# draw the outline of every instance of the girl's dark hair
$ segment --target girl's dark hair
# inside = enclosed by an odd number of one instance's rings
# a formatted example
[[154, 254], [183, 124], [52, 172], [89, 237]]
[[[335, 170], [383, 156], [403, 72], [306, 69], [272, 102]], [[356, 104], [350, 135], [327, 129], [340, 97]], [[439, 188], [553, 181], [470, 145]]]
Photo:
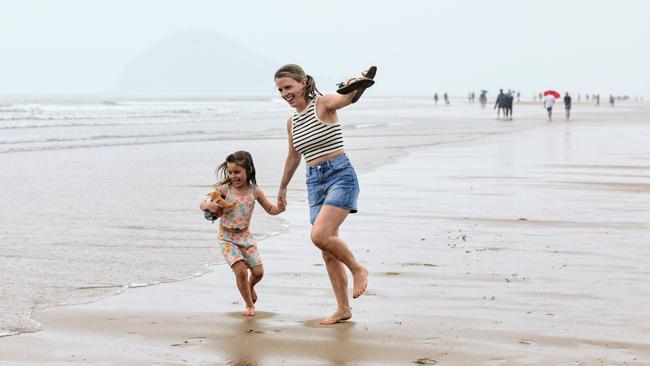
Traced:
[[306, 85], [304, 91], [304, 97], [307, 99], [313, 99], [317, 95], [322, 95], [322, 93], [317, 89], [315, 81], [312, 76], [305, 74], [304, 70], [298, 65], [294, 64], [288, 64], [283, 66], [277, 70], [274, 76], [274, 80], [284, 77], [289, 77], [299, 82], [306, 81]]
[[227, 156], [226, 160], [221, 164], [217, 168], [215, 172], [218, 178], [220, 177], [221, 181], [218, 185], [226, 185], [231, 183], [228, 173], [227, 164], [230, 163], [234, 163], [240, 166], [245, 169], [247, 178], [247, 184], [250, 185], [251, 184], [256, 185], [256, 174], [254, 165], [252, 157], [250, 153], [246, 151], [237, 151]]

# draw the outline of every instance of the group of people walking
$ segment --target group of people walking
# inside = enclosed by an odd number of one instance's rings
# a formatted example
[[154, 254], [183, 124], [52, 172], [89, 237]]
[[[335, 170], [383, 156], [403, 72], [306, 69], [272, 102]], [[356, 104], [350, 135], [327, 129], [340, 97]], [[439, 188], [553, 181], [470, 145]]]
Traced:
[[[445, 105], [450, 105], [449, 97], [447, 93], [446, 92], [443, 94], [443, 98]], [[436, 105], [437, 105], [438, 101], [439, 101], [439, 97], [437, 92], [435, 93], [433, 98]]]
[[[552, 94], [547, 94], [544, 98], [543, 105], [547, 112], [549, 122], [552, 121], [552, 112], [556, 97]], [[567, 91], [563, 99], [565, 110], [565, 120], [569, 122], [570, 116], [572, 105], [572, 98]]]
[[512, 120], [512, 114], [514, 98], [512, 91], [508, 89], [507, 93], [503, 93], [503, 89], [500, 89], [499, 93], [495, 102], [494, 109], [497, 109], [497, 119], [500, 119], [501, 113], [502, 111], [505, 120]]
[[[503, 89], [500, 89], [493, 108], [497, 110], [497, 119], [513, 120], [513, 106], [516, 94], [518, 103], [520, 92], [515, 93], [510, 88], [504, 93]], [[542, 104], [546, 111], [547, 111], [548, 121], [552, 121], [552, 113], [556, 98], [561, 96], [555, 92], [547, 94], [539, 93], [539, 99], [542, 100]], [[563, 97], [563, 101], [565, 109], [565, 120], [567, 121], [571, 118], [572, 98], [567, 91]], [[487, 91], [482, 89], [479, 100], [483, 108], [487, 102]], [[474, 99], [474, 95], [470, 92], [468, 99], [471, 103]], [[449, 104], [448, 94], [445, 92], [444, 97], [446, 104]], [[438, 94], [434, 93], [434, 100], [437, 105], [438, 99]], [[610, 106], [614, 104], [612, 96], [610, 98]], [[534, 100], [537, 100], [537, 92], [534, 95]]]

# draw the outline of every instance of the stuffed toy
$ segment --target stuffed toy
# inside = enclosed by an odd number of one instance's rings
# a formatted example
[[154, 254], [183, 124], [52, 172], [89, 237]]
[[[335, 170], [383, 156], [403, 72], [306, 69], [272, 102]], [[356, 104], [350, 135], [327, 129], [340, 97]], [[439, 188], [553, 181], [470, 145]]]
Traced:
[[[237, 203], [236, 201], [231, 202], [225, 201], [225, 196], [220, 190], [214, 189], [206, 195], [210, 197], [210, 201], [218, 204], [222, 207], [226, 209], [230, 209], [234, 207]], [[204, 216], [207, 220], [214, 221], [218, 218], [215, 214], [208, 210], [204, 210]]]

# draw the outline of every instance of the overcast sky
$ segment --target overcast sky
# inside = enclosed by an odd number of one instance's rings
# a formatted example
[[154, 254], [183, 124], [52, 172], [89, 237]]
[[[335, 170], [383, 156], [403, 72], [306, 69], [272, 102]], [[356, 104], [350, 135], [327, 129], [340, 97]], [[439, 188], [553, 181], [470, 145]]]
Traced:
[[[576, 91], [650, 96], [650, 2], [642, 0], [607, 1], [603, 0], [449, 0], [445, 1], [321, 0], [242, 0], [230, 1], [208, 0], [93, 0], [0, 0], [0, 94], [109, 94], [115, 89], [126, 63], [165, 36], [189, 30], [213, 30], [281, 64], [298, 63], [314, 76], [344, 78], [372, 64], [380, 66], [375, 95], [431, 95], [435, 91], [463, 95], [469, 90], [511, 88], [527, 93], [549, 88]], [[273, 84], [272, 75], [262, 83]]]

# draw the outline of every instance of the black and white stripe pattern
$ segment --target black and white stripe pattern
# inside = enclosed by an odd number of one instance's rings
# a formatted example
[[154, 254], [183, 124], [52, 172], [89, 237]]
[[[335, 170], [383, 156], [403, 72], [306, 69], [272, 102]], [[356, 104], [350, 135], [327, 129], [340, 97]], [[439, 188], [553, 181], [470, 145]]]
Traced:
[[316, 114], [316, 104], [317, 98], [314, 98], [307, 108], [301, 113], [295, 113], [292, 117], [293, 144], [294, 148], [304, 156], [307, 162], [344, 147], [341, 127], [339, 123], [325, 123], [319, 120]]

